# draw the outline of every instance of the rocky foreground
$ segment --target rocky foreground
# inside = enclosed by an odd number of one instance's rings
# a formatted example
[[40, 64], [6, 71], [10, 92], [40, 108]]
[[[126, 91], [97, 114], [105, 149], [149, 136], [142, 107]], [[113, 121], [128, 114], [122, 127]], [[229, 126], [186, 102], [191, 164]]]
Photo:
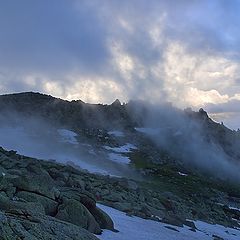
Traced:
[[1, 174], [0, 187], [0, 216], [1, 220], [0, 227], [0, 233], [1, 239], [83, 239], [98, 239], [91, 233], [100, 234], [102, 228], [114, 230], [113, 223], [109, 216], [97, 207], [94, 195], [87, 191], [85, 186], [86, 182], [81, 180], [82, 177], [79, 172], [70, 167], [44, 162], [18, 155], [12, 151], [8, 152], [1, 149], [0, 156], [1, 165], [0, 170]]
[[[97, 201], [125, 212], [130, 215], [134, 215], [167, 223], [177, 226], [181, 226], [186, 225], [195, 230], [195, 226], [193, 222], [186, 219], [198, 219], [212, 223], [218, 223], [226, 226], [235, 227], [239, 227], [240, 213], [237, 209], [231, 209], [227, 206], [232, 200], [236, 204], [240, 204], [240, 198], [231, 196], [216, 189], [207, 189], [203, 185], [205, 195], [195, 189], [195, 193], [188, 196], [183, 194], [182, 196], [173, 191], [167, 191], [158, 184], [155, 189], [153, 183], [143, 182], [138, 182], [123, 178], [117, 178], [92, 174], [76, 169], [71, 166], [61, 165], [54, 162], [49, 162], [35, 159], [19, 155], [14, 151], [6, 151], [1, 148], [0, 151], [0, 216], [1, 220], [0, 225], [0, 233], [1, 239], [80, 239], [90, 240], [98, 238], [93, 234], [101, 234], [102, 229], [107, 229], [115, 231], [113, 222], [110, 217], [96, 206]], [[170, 176], [169, 181], [174, 180]]]

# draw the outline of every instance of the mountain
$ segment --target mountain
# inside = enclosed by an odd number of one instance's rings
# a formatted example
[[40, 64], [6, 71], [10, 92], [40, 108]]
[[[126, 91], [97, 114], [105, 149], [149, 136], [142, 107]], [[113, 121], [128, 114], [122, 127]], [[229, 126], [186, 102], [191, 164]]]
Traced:
[[64, 126], [72, 128], [103, 128], [110, 129], [115, 127], [122, 128], [127, 128], [131, 122], [126, 112], [125, 106], [121, 105], [119, 101], [115, 101], [112, 105], [92, 104], [88, 104], [81, 101], [71, 101], [71, 102], [50, 96], [38, 93], [28, 92], [26, 93], [12, 94], [0, 96], [0, 105], [1, 111], [11, 112], [13, 111], [24, 116], [34, 116], [39, 117], [52, 122], [61, 126], [65, 125]]
[[[34, 118], [41, 119], [61, 128], [71, 129], [75, 131], [85, 131], [91, 129], [91, 131], [96, 132], [100, 129], [103, 131], [120, 130], [131, 132], [136, 132], [136, 128], [171, 128], [171, 131], [182, 131], [181, 134], [199, 134], [209, 142], [212, 142], [220, 147], [227, 156], [231, 157], [233, 161], [240, 161], [240, 152], [239, 148], [240, 140], [240, 132], [229, 129], [222, 124], [217, 123], [210, 119], [206, 112], [201, 108], [198, 113], [188, 109], [182, 111], [175, 108], [168, 104], [161, 104], [156, 107], [143, 102], [131, 101], [126, 104], [121, 104], [118, 99], [109, 105], [97, 104], [90, 104], [79, 101], [68, 101], [39, 93], [27, 92], [23, 93], [4, 95], [0, 95], [0, 113], [4, 116], [15, 113], [19, 117]], [[12, 120], [18, 120], [12, 116]], [[194, 132], [189, 133], [189, 129]], [[189, 127], [190, 122], [193, 126]], [[179, 139], [182, 141], [183, 137]]]
[[[1, 234], [7, 239], [14, 239], [21, 236], [31, 239], [97, 239], [91, 233], [99, 234], [104, 228], [103, 235], [96, 236], [101, 239], [120, 239], [121, 234], [111, 232], [117, 230], [131, 232], [120, 225], [122, 219], [132, 225], [135, 220], [125, 217], [121, 213], [99, 204], [103, 204], [128, 214], [140, 217], [137, 221], [148, 228], [161, 229], [162, 233], [156, 232], [149, 235], [169, 239], [206, 239], [239, 239], [238, 230], [240, 226], [240, 190], [239, 186], [240, 154], [240, 135], [238, 131], [233, 131], [221, 124], [214, 122], [202, 108], [197, 112], [190, 109], [180, 110], [167, 103], [155, 105], [140, 101], [132, 101], [122, 104], [118, 99], [109, 105], [85, 103], [81, 101], [67, 101], [39, 93], [27, 92], [0, 96], [0, 143], [2, 147], [0, 153], [1, 169], [0, 214], [4, 220], [0, 225]], [[218, 230], [213, 230], [212, 224], [219, 224]], [[154, 223], [142, 219], [152, 219]], [[186, 230], [190, 234], [184, 236]]]

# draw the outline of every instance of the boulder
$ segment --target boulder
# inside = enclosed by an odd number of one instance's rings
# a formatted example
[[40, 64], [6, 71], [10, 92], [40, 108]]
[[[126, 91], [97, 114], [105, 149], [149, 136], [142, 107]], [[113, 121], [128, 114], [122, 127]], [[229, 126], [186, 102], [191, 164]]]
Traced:
[[54, 182], [46, 170], [40, 169], [39, 168], [39, 172], [35, 174], [30, 172], [26, 175], [19, 176], [12, 179], [11, 182], [18, 190], [23, 191], [32, 192], [45, 196], [49, 198], [55, 199], [54, 188]]
[[21, 191], [16, 194], [16, 197], [23, 199], [28, 202], [36, 202], [41, 203], [41, 204], [44, 208], [47, 215], [53, 216], [56, 214], [58, 206], [58, 203], [55, 201], [51, 199], [41, 195], [35, 193], [23, 191]]
[[111, 204], [111, 206], [121, 211], [126, 212], [130, 211], [133, 207], [131, 203], [127, 202], [113, 202], [115, 203]]
[[173, 214], [168, 214], [164, 216], [161, 221], [168, 224], [180, 227], [183, 227], [184, 223], [186, 222], [185, 219], [183, 219], [180, 217]]
[[118, 192], [111, 192], [110, 194], [103, 197], [104, 200], [111, 202], [121, 202], [123, 199], [122, 193]]
[[99, 225], [96, 221], [95, 219], [85, 206], [79, 202], [73, 199], [65, 199], [67, 198], [63, 199], [63, 204], [62, 204], [58, 207], [58, 211], [55, 217], [61, 220], [66, 221], [86, 229], [91, 232], [96, 234], [100, 234], [101, 233], [101, 229]]
[[41, 214], [45, 214], [45, 211], [43, 206], [38, 202], [34, 203], [30, 202], [13, 200], [9, 199], [8, 197], [3, 194], [0, 194], [0, 210], [9, 211], [14, 209], [17, 210], [21, 210], [26, 211], [30, 213]]
[[112, 220], [109, 215], [100, 209], [101, 208], [96, 207], [94, 208], [89, 209], [89, 210], [94, 217], [98, 224], [99, 224], [100, 228], [105, 229], [106, 229], [114, 231], [114, 224]]
[[96, 202], [93, 194], [89, 193], [91, 192], [84, 191], [78, 188], [63, 187], [59, 189], [61, 193], [60, 195], [60, 199], [61, 198], [75, 199], [75, 200], [80, 202], [87, 208], [95, 207], [96, 206]]
[[70, 223], [64, 222], [52, 217], [40, 214], [36, 215], [32, 214], [26, 214], [26, 212], [18, 210], [12, 210], [4, 213], [0, 211], [0, 233], [1, 239], [5, 240], [9, 239], [14, 240], [23, 239], [36, 240], [40, 239], [63, 240], [98, 240], [98, 238], [93, 235], [86, 230], [80, 227], [74, 225]]

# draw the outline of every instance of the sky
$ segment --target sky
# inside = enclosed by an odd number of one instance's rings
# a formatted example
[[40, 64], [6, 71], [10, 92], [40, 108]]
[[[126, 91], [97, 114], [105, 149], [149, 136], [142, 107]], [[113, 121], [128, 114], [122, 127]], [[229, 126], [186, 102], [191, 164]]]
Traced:
[[240, 114], [240, 0], [90, 0], [0, 0], [0, 94], [27, 91], [37, 91], [70, 100], [77, 99], [92, 103], [111, 103], [118, 97], [123, 103], [131, 99], [141, 99], [156, 103], [167, 101], [180, 108], [191, 107], [195, 109], [202, 107], [215, 114], [229, 113], [231, 116]]

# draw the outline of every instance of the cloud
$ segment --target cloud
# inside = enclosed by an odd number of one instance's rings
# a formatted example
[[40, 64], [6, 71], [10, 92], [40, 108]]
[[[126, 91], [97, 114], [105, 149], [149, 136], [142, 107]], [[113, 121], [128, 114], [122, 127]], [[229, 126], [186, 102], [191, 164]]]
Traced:
[[240, 5], [238, 1], [189, 1], [185, 0], [159, 1], [150, 0], [116, 1], [53, 0], [49, 1], [23, 0], [18, 2], [11, 0], [0, 2], [0, 93], [34, 90], [43, 92], [67, 99], [73, 99], [77, 98], [90, 102], [112, 102], [116, 97], [125, 101], [132, 99], [146, 99], [153, 102], [170, 101], [180, 107], [192, 106], [199, 107], [212, 103], [219, 104], [227, 103], [240, 94], [239, 73], [240, 65], [239, 58], [240, 34], [238, 30], [240, 26]]
[[207, 109], [211, 112], [216, 113], [229, 112], [227, 113], [236, 112], [240, 113], [240, 107], [239, 109], [240, 103], [240, 99], [233, 99], [226, 102], [219, 104], [213, 104], [215, 103], [208, 104], [206, 105], [206, 109]]
[[1, 56], [0, 60], [1, 68], [7, 68], [14, 67], [14, 71], [23, 72], [45, 73], [49, 74], [54, 73], [59, 75], [65, 72], [71, 71], [76, 68], [88, 68], [93, 67], [97, 68], [107, 60], [108, 50], [104, 45], [105, 43], [102, 37], [98, 38], [99, 34], [105, 34], [104, 27], [99, 23], [95, 11], [94, 13], [85, 1], [81, 1], [82, 8], [77, 8], [74, 0], [66, 1], [62, 0], [58, 1], [36, 1], [24, 0], [20, 2], [11, 1], [1, 2], [0, 15], [0, 23], [1, 33], [0, 44]]

